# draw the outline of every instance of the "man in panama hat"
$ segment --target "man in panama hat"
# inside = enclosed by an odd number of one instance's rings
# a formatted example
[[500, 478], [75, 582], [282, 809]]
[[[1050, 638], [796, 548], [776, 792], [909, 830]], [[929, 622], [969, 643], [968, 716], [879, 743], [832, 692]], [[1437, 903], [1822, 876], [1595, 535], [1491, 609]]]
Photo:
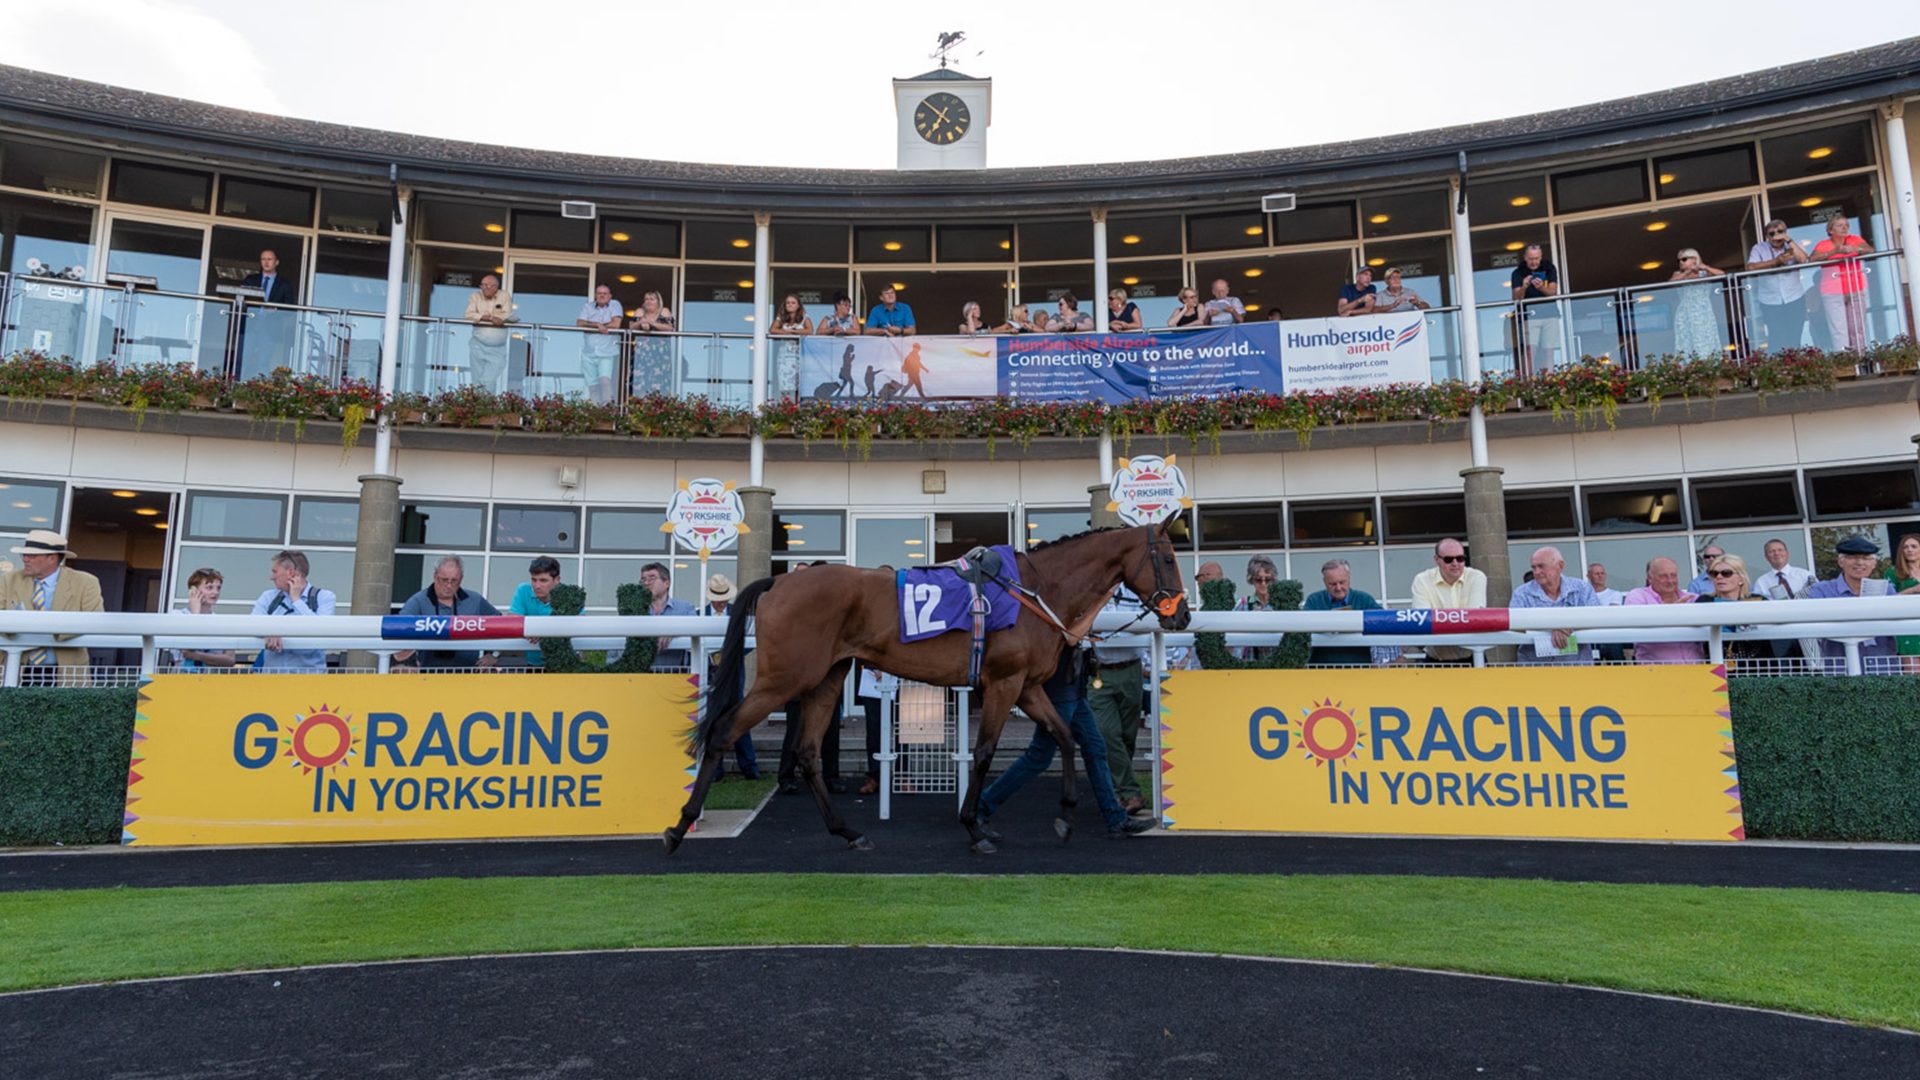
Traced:
[[[704, 616], [727, 616], [738, 593], [737, 585], [724, 574], [713, 574], [706, 582], [705, 601], [698, 613]], [[747, 780], [759, 779], [756, 750], [749, 732], [736, 741], [734, 748], [737, 766]], [[709, 653], [708, 683], [718, 667], [719, 652]], [[723, 761], [716, 776], [716, 782], [725, 775]]]
[[[76, 554], [68, 548], [65, 536], [49, 530], [31, 530], [11, 552], [20, 557], [22, 569], [0, 574], [0, 610], [76, 611], [104, 612], [100, 583], [94, 575], [64, 566], [66, 559]], [[76, 647], [32, 649], [24, 655], [21, 685], [87, 685], [88, 650]]]

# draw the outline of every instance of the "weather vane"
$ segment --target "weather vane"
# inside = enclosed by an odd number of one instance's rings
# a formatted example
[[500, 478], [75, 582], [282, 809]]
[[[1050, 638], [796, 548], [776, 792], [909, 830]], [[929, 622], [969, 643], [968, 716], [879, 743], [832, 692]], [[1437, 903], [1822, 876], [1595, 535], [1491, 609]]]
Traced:
[[940, 68], [945, 69], [949, 63], [949, 53], [960, 45], [965, 39], [965, 31], [951, 31], [938, 34], [936, 50], [929, 54], [929, 58], [938, 58]]

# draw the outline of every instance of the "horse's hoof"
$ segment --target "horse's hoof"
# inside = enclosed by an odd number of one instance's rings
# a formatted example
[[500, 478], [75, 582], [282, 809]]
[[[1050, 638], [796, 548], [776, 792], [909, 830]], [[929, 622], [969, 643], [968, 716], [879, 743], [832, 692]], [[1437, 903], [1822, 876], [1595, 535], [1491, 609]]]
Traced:
[[874, 849], [874, 844], [863, 835], [857, 836], [848, 841], [849, 850], [870, 851]]
[[683, 840], [683, 836], [676, 829], [670, 828], [662, 832], [661, 839], [665, 847], [665, 853], [670, 856], [675, 853]]
[[973, 852], [979, 854], [990, 854], [998, 852], [996, 845], [989, 839], [983, 837], [973, 841], [970, 846]]
[[1063, 841], [1070, 840], [1073, 829], [1072, 824], [1064, 818], [1056, 817], [1053, 826], [1058, 838]]

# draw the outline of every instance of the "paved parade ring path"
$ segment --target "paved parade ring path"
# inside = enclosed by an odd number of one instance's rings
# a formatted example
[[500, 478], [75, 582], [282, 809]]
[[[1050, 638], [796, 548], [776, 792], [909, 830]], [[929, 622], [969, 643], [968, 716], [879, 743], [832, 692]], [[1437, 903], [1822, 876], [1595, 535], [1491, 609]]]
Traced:
[[1157, 953], [1048, 949], [820, 947], [579, 953], [356, 965], [152, 981], [0, 996], [0, 1045], [9, 1048], [9, 1076], [241, 1077], [296, 1075], [655, 1076], [1016, 1077], [1487, 1076], [1888, 1077], [1906, 1074], [1920, 1058], [1920, 1036], [1756, 1010], [1600, 990], [1402, 969]]

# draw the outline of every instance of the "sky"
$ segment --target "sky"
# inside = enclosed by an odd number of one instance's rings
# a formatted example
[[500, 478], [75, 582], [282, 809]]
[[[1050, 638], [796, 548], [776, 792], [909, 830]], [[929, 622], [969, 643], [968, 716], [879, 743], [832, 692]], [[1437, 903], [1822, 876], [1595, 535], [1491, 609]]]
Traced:
[[896, 149], [891, 79], [925, 72], [939, 31], [965, 30], [955, 67], [994, 80], [988, 164], [1009, 167], [1165, 158], [1298, 146], [1492, 120], [1685, 85], [1920, 35], [1920, 5], [1910, 0], [1852, 0], [1838, 19], [1803, 1], [1752, 0], [1736, 5], [1625, 0], [1600, 5], [1382, 0], [1365, 4], [1111, 2], [1073, 6], [982, 0], [954, 9], [825, 3], [533, 4], [495, 0], [329, 0], [316, 4], [251, 5], [199, 0], [88, 0], [83, 18], [67, 5], [36, 0], [0, 0], [0, 63], [273, 114], [487, 143], [670, 160], [831, 168], [892, 168]]

